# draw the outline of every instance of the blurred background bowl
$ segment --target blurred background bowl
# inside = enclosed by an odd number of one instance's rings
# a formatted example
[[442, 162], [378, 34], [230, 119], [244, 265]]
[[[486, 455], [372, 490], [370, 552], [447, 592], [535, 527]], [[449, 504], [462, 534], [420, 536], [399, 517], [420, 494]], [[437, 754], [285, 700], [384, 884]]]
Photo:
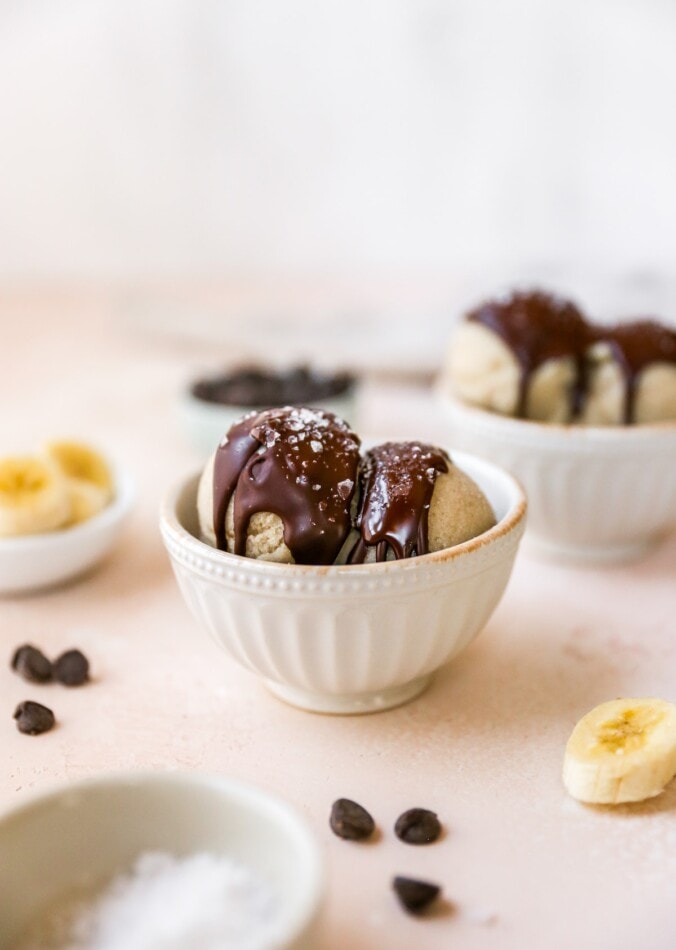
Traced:
[[313, 950], [324, 883], [324, 873], [319, 851], [308, 828], [286, 804], [254, 787], [217, 776], [172, 773], [158, 774], [109, 775], [39, 796], [5, 814], [0, 820], [0, 931], [2, 948], [12, 947], [24, 929], [53, 906], [78, 894], [98, 890], [117, 874], [130, 870], [139, 854], [157, 850], [178, 857], [205, 852], [227, 856], [268, 881], [279, 900], [275, 948]]
[[529, 507], [527, 540], [532, 549], [555, 557], [593, 563], [629, 560], [640, 556], [676, 526], [676, 423], [645, 425], [595, 427], [548, 424], [512, 418], [469, 406], [449, 396], [441, 396], [449, 427], [449, 438], [454, 444], [505, 467], [519, 479], [527, 492]]
[[198, 475], [180, 484], [166, 498], [161, 511], [161, 530], [182, 594], [195, 618], [235, 661], [262, 677], [268, 687], [282, 699], [310, 711], [347, 714], [377, 711], [404, 703], [423, 691], [435, 670], [463, 650], [482, 629], [501, 598], [510, 575], [524, 527], [526, 503], [522, 490], [511, 476], [493, 464], [454, 451], [452, 460], [475, 480], [493, 507], [498, 523], [486, 533], [456, 546], [412, 559], [372, 564], [322, 566], [284, 565], [236, 556], [216, 549], [199, 540], [196, 503]]

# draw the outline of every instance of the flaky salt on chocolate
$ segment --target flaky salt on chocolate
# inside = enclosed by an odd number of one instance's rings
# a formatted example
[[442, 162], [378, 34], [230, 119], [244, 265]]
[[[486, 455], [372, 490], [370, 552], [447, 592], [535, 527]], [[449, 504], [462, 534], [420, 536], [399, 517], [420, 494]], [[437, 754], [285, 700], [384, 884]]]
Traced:
[[449, 456], [439, 447], [417, 442], [390, 442], [375, 447], [365, 454], [360, 473], [359, 509], [356, 520], [356, 532], [347, 556], [348, 563], [357, 563], [409, 558], [440, 550], [466, 541], [493, 527], [495, 518], [492, 508], [478, 485], [465, 473], [453, 464]]
[[198, 489], [198, 510], [201, 532], [207, 542], [223, 550], [253, 558], [298, 564], [330, 564], [334, 562], [350, 530], [352, 501], [357, 481], [360, 440], [344, 422], [330, 412], [289, 406], [248, 415], [231, 428], [205, 468]]

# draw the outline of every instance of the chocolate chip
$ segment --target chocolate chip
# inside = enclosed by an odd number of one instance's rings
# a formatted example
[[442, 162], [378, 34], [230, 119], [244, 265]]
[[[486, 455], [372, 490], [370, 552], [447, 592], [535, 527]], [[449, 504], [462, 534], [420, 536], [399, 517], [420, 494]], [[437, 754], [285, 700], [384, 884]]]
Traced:
[[336, 835], [346, 840], [364, 840], [372, 834], [375, 828], [375, 824], [371, 815], [360, 804], [342, 797], [334, 802], [331, 810], [330, 821], [330, 826]]
[[61, 683], [67, 686], [78, 686], [84, 684], [89, 679], [89, 662], [82, 652], [76, 649], [64, 652], [54, 663], [54, 677]]
[[37, 735], [50, 730], [55, 726], [55, 719], [54, 714], [51, 709], [41, 704], [31, 701], [24, 701], [17, 706], [13, 717], [16, 721], [18, 730], [23, 733], [31, 735]]
[[435, 813], [429, 810], [421, 808], [412, 808], [405, 812], [397, 819], [394, 830], [398, 838], [404, 842], [411, 844], [425, 844], [435, 842], [441, 833], [441, 825]]
[[442, 889], [437, 885], [432, 883], [404, 877], [398, 876], [393, 879], [392, 886], [401, 904], [408, 913], [415, 914], [421, 914], [437, 897]]
[[11, 668], [27, 681], [42, 683], [51, 681], [53, 673], [52, 665], [48, 658], [38, 649], [28, 643], [16, 649], [11, 661]]

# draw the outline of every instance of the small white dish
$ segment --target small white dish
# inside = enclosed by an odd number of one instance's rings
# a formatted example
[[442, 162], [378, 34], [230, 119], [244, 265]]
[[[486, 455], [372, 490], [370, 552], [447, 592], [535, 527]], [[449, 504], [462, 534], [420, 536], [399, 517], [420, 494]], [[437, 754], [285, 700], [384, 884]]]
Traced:
[[269, 950], [313, 950], [324, 887], [324, 872], [319, 850], [309, 829], [288, 805], [258, 789], [218, 776], [175, 773], [114, 774], [68, 786], [63, 789], [34, 797], [0, 817], [0, 944], [10, 948], [26, 928], [50, 909], [83, 891], [93, 893], [116, 875], [129, 870], [140, 853], [159, 850], [177, 857], [203, 852], [226, 856], [266, 879], [279, 901], [274, 924], [277, 938]]
[[639, 557], [676, 526], [676, 423], [597, 427], [543, 423], [507, 417], [471, 406], [445, 394], [441, 397], [449, 422], [449, 438], [461, 448], [488, 458], [512, 472], [526, 489], [529, 505], [527, 543], [532, 550], [560, 559], [591, 563], [614, 563]]
[[450, 452], [452, 460], [479, 484], [493, 507], [498, 524], [490, 530], [462, 544], [417, 558], [373, 564], [320, 566], [286, 565], [245, 558], [217, 550], [199, 540], [196, 507], [198, 474], [179, 484], [167, 497], [161, 510], [161, 530], [181, 592], [194, 616], [235, 661], [259, 675], [274, 694], [293, 705], [316, 712], [349, 714], [380, 711], [408, 701], [426, 689], [433, 671], [459, 653], [484, 627], [507, 585], [524, 526], [526, 504], [524, 494], [514, 479], [495, 465], [458, 452]]
[[134, 492], [131, 479], [124, 471], [113, 468], [115, 495], [109, 504], [98, 514], [79, 524], [47, 533], [0, 539], [0, 595], [17, 594], [47, 588], [74, 578], [96, 565], [111, 549], [133, 504]]
[[[181, 424], [186, 436], [198, 454], [205, 459], [212, 454], [232, 425], [248, 413], [268, 408], [267, 406], [255, 407], [214, 403], [194, 396], [189, 386], [181, 395], [178, 408]], [[355, 422], [357, 381], [342, 395], [311, 401], [311, 407], [331, 412], [343, 419], [352, 427]]]

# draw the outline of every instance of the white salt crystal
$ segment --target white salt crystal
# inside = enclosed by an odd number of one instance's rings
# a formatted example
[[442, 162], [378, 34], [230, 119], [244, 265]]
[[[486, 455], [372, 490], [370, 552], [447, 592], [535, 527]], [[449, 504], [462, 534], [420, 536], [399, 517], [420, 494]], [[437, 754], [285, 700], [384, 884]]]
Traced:
[[63, 907], [33, 928], [19, 944], [17, 950], [164, 950], [185, 950], [192, 947], [201, 950], [269, 950], [277, 944], [275, 921], [279, 909], [272, 888], [252, 871], [227, 857], [200, 852], [181, 859], [159, 851], [139, 855], [131, 872], [118, 875], [90, 902], [79, 901]]
[[323, 444], [319, 441], [315, 440], [311, 440], [310, 444], [311, 448], [314, 453], [319, 453], [323, 452]]
[[338, 493], [342, 500], [346, 500], [348, 498], [351, 491], [353, 487], [354, 482], [350, 479], [346, 479], [338, 483], [337, 488]]

